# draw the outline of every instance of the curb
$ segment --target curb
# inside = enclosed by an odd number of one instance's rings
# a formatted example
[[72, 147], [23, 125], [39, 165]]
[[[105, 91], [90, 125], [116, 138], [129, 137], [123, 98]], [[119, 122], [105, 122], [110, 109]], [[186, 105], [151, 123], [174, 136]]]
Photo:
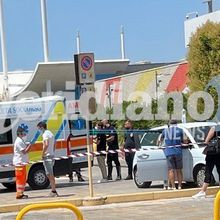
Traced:
[[[154, 200], [163, 199], [170, 199], [175, 198], [190, 197], [201, 190], [198, 188], [194, 188], [192, 189], [186, 189], [170, 191], [170, 190], [163, 191], [147, 192], [137, 193], [123, 194], [111, 195], [103, 196], [91, 197], [68, 199], [59, 199], [51, 201], [44, 201], [41, 203], [49, 203], [66, 202], [70, 203], [78, 207], [81, 206], [94, 206], [115, 203], [135, 202], [138, 201]], [[14, 212], [18, 212], [23, 208], [28, 205], [34, 204], [38, 204], [41, 202], [26, 202], [28, 203], [23, 203], [6, 205], [0, 206], [0, 213]], [[220, 189], [220, 188], [216, 186], [214, 187], [209, 187], [207, 190], [207, 195], [215, 195]]]
[[31, 202], [15, 204], [6, 205], [0, 206], [0, 213], [14, 212], [18, 212], [22, 209], [28, 205], [30, 205], [42, 203], [48, 203], [55, 202], [53, 203], [63, 202], [67, 202], [72, 204], [78, 207], [78, 206], [82, 206], [83, 203], [81, 198], [78, 198], [74, 199], [63, 199], [51, 201], [50, 199], [50, 201], [36, 202]]
[[106, 201], [107, 197], [87, 197], [89, 198], [84, 198], [82, 202], [82, 205], [85, 206], [91, 206], [104, 205], [105, 203], [105, 199]]

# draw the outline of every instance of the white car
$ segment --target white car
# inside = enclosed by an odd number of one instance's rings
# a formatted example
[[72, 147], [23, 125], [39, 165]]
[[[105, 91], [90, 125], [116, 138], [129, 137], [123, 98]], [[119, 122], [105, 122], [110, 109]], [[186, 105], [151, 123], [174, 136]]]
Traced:
[[[150, 187], [152, 181], [160, 181], [167, 180], [168, 169], [165, 155], [161, 146], [157, 145], [159, 139], [162, 132], [167, 126], [162, 126], [151, 129], [144, 134], [141, 139], [141, 149], [135, 153], [133, 164], [134, 180], [137, 187], [141, 188], [145, 188]], [[177, 126], [183, 129], [185, 136], [188, 139], [189, 145], [183, 148], [183, 181], [190, 183], [194, 183], [198, 186], [201, 186], [203, 184], [205, 171], [205, 155], [201, 152], [203, 152], [205, 146], [203, 143], [206, 136], [209, 130], [212, 126], [216, 126], [216, 123], [212, 122], [195, 122], [191, 123], [178, 124]], [[213, 173], [212, 184], [219, 180], [216, 169], [215, 167]]]

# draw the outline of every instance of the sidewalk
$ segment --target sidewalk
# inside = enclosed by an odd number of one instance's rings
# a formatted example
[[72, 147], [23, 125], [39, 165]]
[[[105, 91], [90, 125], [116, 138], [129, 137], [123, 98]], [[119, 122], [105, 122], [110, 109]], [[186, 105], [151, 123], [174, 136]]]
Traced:
[[[25, 194], [29, 195], [29, 199], [25, 200], [15, 200], [15, 192], [9, 192], [0, 188], [0, 213], [11, 212], [16, 212], [27, 205], [32, 204], [46, 202], [69, 202], [77, 206], [94, 205], [108, 204], [126, 202], [142, 201], [151, 200], [166, 199], [175, 198], [190, 197], [199, 191], [199, 188], [189, 189], [185, 188], [181, 190], [172, 191], [168, 190], [163, 190], [162, 187], [161, 182], [154, 182], [150, 188], [140, 189], [136, 186], [133, 180], [111, 181], [104, 183], [98, 184], [97, 182], [100, 177], [100, 171], [96, 164], [93, 168], [93, 183], [94, 193], [95, 199], [89, 198], [89, 190], [88, 181], [84, 182], [78, 182], [74, 179], [73, 183], [68, 183], [68, 178], [64, 177], [57, 179], [57, 191], [60, 196], [56, 198], [48, 197], [50, 189], [40, 190], [31, 190], [27, 188]], [[207, 194], [210, 195], [214, 195], [218, 192], [219, 188], [218, 186], [214, 187], [209, 187]], [[122, 165], [122, 176], [126, 178], [127, 171], [127, 167]], [[87, 170], [84, 170], [82, 174], [86, 177], [88, 176]], [[115, 175], [115, 170], [113, 170], [113, 174]], [[115, 177], [113, 175], [113, 180]]]
[[[151, 200], [166, 199], [177, 198], [190, 197], [194, 194], [200, 190], [198, 188], [194, 189], [185, 189], [173, 191], [165, 191], [157, 190], [153, 189], [153, 191], [139, 192], [132, 192], [127, 191], [118, 195], [116, 190], [115, 192], [110, 194], [104, 189], [103, 185], [99, 184], [100, 191], [96, 190], [95, 196], [93, 199], [88, 197], [88, 192], [84, 187], [78, 188], [80, 187], [73, 187], [74, 192], [69, 194], [65, 193], [66, 188], [62, 188], [58, 189], [59, 193], [60, 193], [60, 197], [55, 198], [51, 198], [47, 196], [50, 190], [32, 191], [27, 192], [30, 198], [26, 200], [16, 200], [14, 193], [1, 194], [0, 199], [0, 213], [13, 212], [17, 212], [27, 205], [45, 202], [69, 202], [77, 206], [97, 205], [117, 203], [130, 202]], [[215, 195], [218, 191], [220, 187], [209, 187], [207, 193], [209, 195]], [[107, 185], [108, 183], [104, 184]]]

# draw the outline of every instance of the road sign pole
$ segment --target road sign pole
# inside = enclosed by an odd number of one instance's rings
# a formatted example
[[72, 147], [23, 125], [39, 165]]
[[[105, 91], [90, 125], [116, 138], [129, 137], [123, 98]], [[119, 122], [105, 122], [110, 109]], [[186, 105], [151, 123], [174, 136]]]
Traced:
[[[94, 86], [95, 77], [94, 66], [94, 54], [92, 53], [80, 53], [76, 55], [74, 55], [75, 71], [76, 79], [76, 84], [80, 86], [85, 86], [80, 88], [79, 94], [80, 94], [84, 92], [83, 87], [86, 91], [86, 86], [91, 85], [89, 86], [93, 85]], [[90, 150], [90, 126], [89, 117], [90, 107], [88, 110], [88, 114], [85, 118], [86, 120], [87, 140], [88, 165], [89, 185], [89, 192], [90, 198], [94, 196], [93, 188], [92, 169], [92, 164]]]
[[86, 123], [87, 135], [87, 145], [88, 161], [88, 167], [89, 183], [89, 187], [90, 197], [93, 197], [94, 195], [93, 186], [92, 171], [92, 165], [90, 151], [90, 130], [89, 121], [90, 120], [86, 119]]

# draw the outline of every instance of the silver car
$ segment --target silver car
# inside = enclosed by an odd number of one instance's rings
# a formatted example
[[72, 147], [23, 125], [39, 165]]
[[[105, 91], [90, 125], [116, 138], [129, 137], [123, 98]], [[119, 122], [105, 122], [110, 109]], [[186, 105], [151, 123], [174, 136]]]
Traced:
[[[160, 181], [167, 180], [168, 176], [167, 177], [168, 169], [166, 159], [163, 149], [162, 150], [163, 144], [158, 147], [158, 141], [162, 132], [167, 126], [160, 126], [162, 127], [157, 127], [145, 132], [141, 139], [141, 149], [135, 153], [133, 164], [134, 180], [137, 187], [141, 188], [145, 188], [150, 187], [152, 181]], [[191, 123], [178, 124], [177, 126], [183, 129], [185, 137], [188, 139], [188, 145], [184, 147], [183, 152], [183, 181], [194, 184], [200, 186], [203, 184], [205, 171], [205, 155], [202, 153], [205, 147], [204, 142], [206, 136], [209, 130], [212, 126], [216, 126], [216, 123], [212, 122], [195, 122]], [[219, 180], [216, 169], [215, 167], [213, 173], [212, 184]]]

